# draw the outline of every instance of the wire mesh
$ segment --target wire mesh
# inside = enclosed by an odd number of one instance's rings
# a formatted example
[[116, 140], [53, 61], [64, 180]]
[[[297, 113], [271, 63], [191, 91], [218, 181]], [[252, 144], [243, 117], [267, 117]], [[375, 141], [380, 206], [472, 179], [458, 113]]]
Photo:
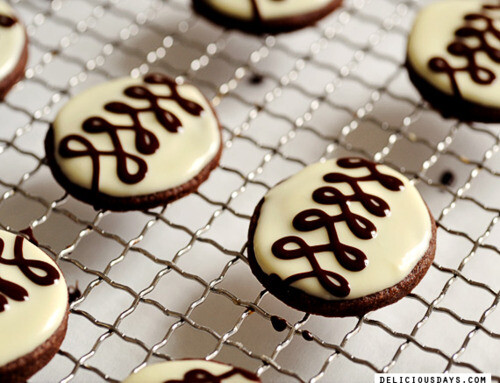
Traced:
[[[188, 0], [55, 0], [49, 1], [22, 0], [12, 1], [27, 26], [31, 52], [25, 78], [0, 105], [1, 126], [0, 133], [0, 227], [17, 233], [30, 225], [43, 248], [57, 259], [70, 285], [78, 285], [83, 295], [71, 304], [68, 334], [56, 358], [31, 381], [119, 381], [146, 364], [169, 359], [196, 357], [220, 360], [256, 371], [264, 381], [337, 382], [370, 381], [374, 372], [491, 372], [495, 381], [500, 382], [500, 329], [498, 315], [500, 258], [498, 185], [500, 172], [499, 126], [443, 119], [425, 104], [410, 84], [404, 66], [406, 36], [417, 11], [430, 0], [346, 0], [342, 8], [313, 27], [287, 35], [255, 37], [217, 27], [193, 14]], [[246, 233], [253, 207], [271, 186], [313, 162], [347, 154], [361, 155], [392, 166], [414, 180], [438, 222], [438, 251], [433, 266], [415, 291], [396, 304], [358, 318], [320, 318], [292, 310], [264, 291], [252, 275], [246, 260]], [[53, 180], [44, 158], [43, 138], [57, 110], [73, 95], [94, 84], [123, 75], [137, 75], [158, 70], [173, 76], [182, 76], [200, 87], [216, 106], [223, 125], [225, 151], [220, 166], [198, 192], [172, 204], [143, 212], [117, 213], [97, 211], [67, 195]], [[273, 329], [271, 317], [283, 317], [288, 325], [283, 332]]]

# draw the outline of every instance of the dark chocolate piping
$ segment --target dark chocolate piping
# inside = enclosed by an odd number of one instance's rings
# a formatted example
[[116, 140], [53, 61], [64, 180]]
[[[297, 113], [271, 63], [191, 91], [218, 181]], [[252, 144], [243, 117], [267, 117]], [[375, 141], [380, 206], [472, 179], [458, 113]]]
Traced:
[[[457, 57], [464, 57], [467, 61], [467, 65], [460, 67], [453, 67], [444, 57], [433, 57], [428, 63], [429, 68], [433, 71], [439, 73], [445, 73], [449, 78], [453, 93], [458, 97], [462, 97], [456, 77], [456, 73], [461, 72], [467, 72], [472, 80], [479, 85], [487, 85], [491, 84], [495, 81], [496, 77], [495, 73], [489, 68], [478, 65], [476, 58], [477, 53], [484, 52], [490, 59], [496, 63], [500, 63], [500, 50], [491, 45], [486, 37], [488, 34], [495, 37], [500, 44], [500, 32], [495, 26], [495, 20], [484, 12], [482, 13], [472, 13], [465, 15], [464, 20], [466, 25], [455, 31], [455, 39], [452, 43], [448, 45], [447, 49], [450, 54]], [[464, 38], [473, 37], [480, 41], [476, 47], [471, 47], [464, 43]], [[475, 28], [470, 22], [481, 20], [486, 23], [486, 28], [482, 29]], [[482, 10], [500, 10], [500, 5], [483, 5]]]
[[[19, 236], [15, 238], [14, 251], [14, 259], [6, 259], [2, 257], [5, 246], [4, 240], [0, 238], [0, 264], [11, 266], [17, 266], [22, 273], [32, 282], [40, 286], [48, 286], [54, 284], [60, 277], [58, 270], [48, 263], [43, 261], [24, 258], [23, 249], [24, 238]], [[0, 277], [0, 313], [5, 311], [8, 302], [7, 298], [17, 301], [26, 301], [29, 297], [27, 290], [23, 287], [15, 283], [6, 280]], [[33, 272], [32, 268], [42, 271], [43, 275]]]
[[0, 15], [0, 27], [9, 28], [13, 26], [17, 23], [17, 19], [13, 17], [1, 14]]
[[258, 382], [260, 381], [255, 374], [237, 367], [231, 367], [233, 368], [229, 371], [220, 375], [214, 375], [207, 371], [202, 369], [194, 369], [186, 372], [182, 380], [168, 380], [163, 383], [222, 383], [226, 379], [230, 378], [236, 375], [240, 375], [245, 378], [252, 381]]
[[[124, 94], [130, 98], [148, 101], [149, 106], [144, 108], [136, 108], [121, 102], [113, 102], [106, 104], [104, 108], [110, 113], [128, 115], [132, 121], [132, 125], [115, 125], [100, 117], [92, 117], [84, 121], [82, 128], [86, 132], [92, 134], [106, 133], [110, 137], [114, 149], [109, 151], [98, 151], [88, 139], [81, 135], [75, 134], [64, 137], [60, 142], [59, 154], [64, 158], [90, 157], [92, 162], [92, 175], [91, 190], [97, 192], [99, 187], [100, 161], [100, 156], [115, 156], [117, 164], [117, 174], [120, 180], [126, 184], [137, 184], [145, 178], [148, 168], [146, 161], [140, 157], [127, 152], [123, 147], [118, 134], [119, 130], [132, 130], [135, 134], [135, 146], [138, 152], [145, 155], [152, 155], [159, 147], [159, 141], [155, 134], [144, 127], [140, 120], [139, 115], [144, 112], [153, 112], [156, 119], [168, 132], [177, 133], [182, 124], [180, 120], [176, 115], [159, 105], [159, 100], [173, 100], [188, 113], [199, 117], [204, 109], [198, 104], [179, 95], [176, 82], [168, 77], [158, 74], [150, 74], [144, 78], [145, 83], [155, 85], [159, 84], [167, 86], [171, 95], [164, 96], [156, 95], [144, 86], [133, 86], [125, 89]], [[77, 150], [69, 148], [72, 141], [84, 146], [84, 150]], [[132, 172], [129, 168], [130, 161], [136, 164], [136, 170]]]
[[[258, 23], [262, 23], [263, 21], [263, 20], [258, 4], [257, 5], [257, 0], [251, 0], [252, 10], [254, 21]], [[282, 1], [284, 0], [271, 0], [277, 2]]]
[[[339, 167], [348, 169], [367, 168], [371, 174], [357, 178], [339, 173], [329, 173], [323, 177], [326, 182], [333, 183], [348, 183], [355, 193], [351, 195], [345, 195], [338, 189], [330, 186], [318, 188], [312, 195], [314, 201], [323, 205], [338, 205], [341, 210], [340, 214], [331, 216], [321, 209], [309, 209], [301, 212], [294, 217], [293, 224], [295, 229], [302, 232], [308, 232], [324, 228], [327, 232], [330, 242], [324, 245], [310, 246], [301, 238], [296, 236], [290, 236], [279, 239], [272, 246], [272, 252], [275, 257], [284, 260], [290, 260], [305, 257], [311, 266], [312, 271], [295, 274], [285, 279], [284, 283], [291, 284], [297, 281], [308, 278], [316, 278], [323, 288], [331, 294], [337, 297], [346, 297], [350, 292], [349, 282], [340, 275], [331, 271], [323, 269], [316, 258], [316, 253], [327, 252], [332, 252], [341, 266], [350, 271], [362, 271], [368, 263], [366, 256], [360, 249], [341, 243], [334, 223], [345, 222], [351, 231], [356, 237], [366, 240], [373, 238], [376, 233], [376, 227], [370, 220], [352, 212], [349, 206], [351, 202], [360, 202], [369, 213], [379, 217], [387, 216], [390, 211], [389, 205], [380, 197], [365, 193], [358, 183], [369, 181], [377, 181], [385, 188], [391, 191], [400, 191], [404, 186], [401, 180], [378, 171], [375, 164], [360, 158], [344, 158], [337, 161]], [[292, 244], [294, 249], [285, 248]]]

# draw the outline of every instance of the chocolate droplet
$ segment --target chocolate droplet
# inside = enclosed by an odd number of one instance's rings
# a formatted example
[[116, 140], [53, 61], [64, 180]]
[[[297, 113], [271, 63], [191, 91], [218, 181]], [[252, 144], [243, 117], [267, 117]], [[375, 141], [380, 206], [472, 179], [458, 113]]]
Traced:
[[455, 177], [453, 173], [451, 171], [447, 170], [448, 171], [443, 172], [440, 178], [440, 182], [441, 184], [446, 186], [450, 186], [454, 183]]
[[250, 84], [255, 85], [261, 84], [263, 82], [264, 78], [262, 75], [257, 74], [253, 74], [249, 79]]
[[313, 341], [313, 335], [308, 331], [306, 330], [302, 332], [302, 336], [304, 340], [309, 341]]
[[287, 326], [286, 320], [277, 316], [271, 316], [271, 322], [275, 330], [279, 332], [286, 330]]
[[75, 284], [75, 286], [69, 286], [68, 289], [68, 300], [70, 304], [74, 302], [82, 296], [82, 294], [78, 286], [78, 280]]

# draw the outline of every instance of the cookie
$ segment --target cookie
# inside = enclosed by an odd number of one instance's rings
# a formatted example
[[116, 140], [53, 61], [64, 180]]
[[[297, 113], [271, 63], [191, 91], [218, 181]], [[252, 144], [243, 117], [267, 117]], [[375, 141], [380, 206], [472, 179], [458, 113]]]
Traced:
[[24, 71], [28, 56], [28, 40], [24, 27], [15, 14], [14, 10], [6, 3], [0, 0], [0, 47], [3, 47], [0, 51], [0, 100], [4, 99], [9, 90], [20, 80], [24, 77]]
[[262, 382], [254, 373], [229, 365], [213, 361], [197, 360], [183, 360], [164, 362], [146, 367], [128, 377], [123, 383], [221, 383], [241, 383]]
[[24, 238], [5, 231], [0, 231], [0, 382], [23, 382], [48, 363], [59, 349], [66, 332], [68, 316], [68, 294], [66, 285], [63, 275], [51, 258], [34, 244]]
[[222, 149], [221, 128], [215, 112], [209, 102], [195, 86], [185, 83], [179, 83], [162, 74], [149, 74], [142, 78], [122, 78], [90, 88], [72, 99], [62, 108], [48, 132], [45, 143], [47, 161], [55, 178], [71, 195], [100, 209], [119, 211], [150, 208], [176, 200], [196, 190], [218, 164]]
[[342, 0], [236, 0], [232, 1], [222, 0], [193, 0], [193, 7], [200, 15], [204, 16], [218, 24], [226, 27], [239, 29], [254, 34], [286, 32], [306, 27], [313, 24], [330, 13], [342, 4]]
[[496, 2], [476, 0], [445, 0], [430, 5], [421, 10], [416, 19], [409, 36], [407, 54], [407, 66], [412, 82], [426, 100], [445, 117], [453, 117], [467, 121], [496, 122], [500, 121], [500, 30], [497, 25], [500, 20], [500, 5]]
[[259, 280], [269, 291], [288, 305], [305, 312], [327, 316], [342, 316], [359, 315], [395, 302], [409, 293], [421, 280], [432, 263], [435, 251], [436, 225], [418, 191], [408, 179], [391, 168], [359, 158], [341, 158], [312, 165], [271, 189], [257, 206], [250, 223], [248, 246], [248, 256], [251, 269]]

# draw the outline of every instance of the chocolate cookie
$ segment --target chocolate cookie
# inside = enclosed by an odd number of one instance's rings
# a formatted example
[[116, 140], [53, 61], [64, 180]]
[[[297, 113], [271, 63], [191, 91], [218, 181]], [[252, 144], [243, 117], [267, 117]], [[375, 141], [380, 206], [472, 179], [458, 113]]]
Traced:
[[152, 365], [142, 369], [129, 377], [122, 383], [202, 383], [224, 383], [237, 382], [241, 383], [262, 382], [255, 374], [245, 370], [222, 363], [212, 361], [194, 360], [182, 360], [166, 362]]
[[497, 25], [500, 20], [500, 5], [489, 1], [473, 0], [445, 0], [427, 6], [418, 15], [409, 36], [407, 54], [407, 66], [411, 80], [426, 100], [446, 117], [454, 117], [467, 121], [500, 122], [500, 82], [498, 78], [500, 74], [500, 30]]
[[273, 294], [290, 306], [306, 312], [328, 316], [342, 316], [359, 315], [392, 303], [407, 295], [421, 280], [432, 263], [435, 251], [436, 225], [419, 193], [407, 178], [387, 166], [375, 164], [360, 158], [341, 158], [312, 165], [271, 189], [258, 205], [251, 220], [249, 232], [248, 252], [251, 269], [263, 285]]
[[24, 77], [24, 71], [28, 56], [28, 41], [24, 27], [15, 14], [14, 10], [4, 1], [0, 1], [0, 93], [0, 100], [2, 100], [8, 92], [18, 81]]
[[255, 34], [284, 32], [299, 29], [313, 24], [330, 13], [342, 4], [342, 0], [235, 0], [231, 1], [223, 0], [193, 0], [193, 7], [200, 14], [219, 24], [229, 28], [234, 28]]
[[142, 78], [121, 78], [92, 88], [73, 98], [62, 108], [48, 132], [45, 142], [47, 160], [55, 178], [71, 195], [98, 208], [120, 211], [149, 208], [170, 202], [196, 190], [218, 164], [222, 152], [221, 130], [217, 117], [209, 102], [195, 86], [184, 83], [180, 84], [168, 77], [160, 74], [150, 74]]
[[22, 237], [0, 230], [0, 382], [23, 382], [48, 363], [59, 349], [66, 332], [68, 316], [68, 294], [66, 285], [63, 275], [54, 262], [41, 250], [34, 244]]

